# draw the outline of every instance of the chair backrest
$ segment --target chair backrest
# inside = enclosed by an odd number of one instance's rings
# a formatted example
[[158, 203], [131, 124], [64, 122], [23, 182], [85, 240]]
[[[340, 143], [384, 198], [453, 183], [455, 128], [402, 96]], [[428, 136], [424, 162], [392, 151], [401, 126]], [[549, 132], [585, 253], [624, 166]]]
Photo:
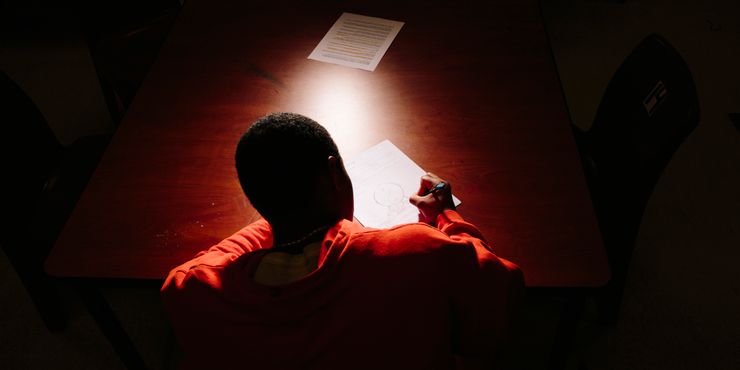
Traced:
[[618, 69], [608, 85], [590, 130], [576, 137], [582, 154], [594, 205], [607, 248], [630, 248], [634, 245], [644, 209], [658, 179], [679, 146], [699, 123], [699, 103], [693, 78], [686, 64], [678, 53], [664, 38], [654, 34], [644, 39], [632, 52]]
[[42, 191], [50, 175], [55, 169], [60, 159], [63, 149], [41, 113], [27, 94], [11, 79], [0, 70], [0, 118], [2, 134], [0, 141], [0, 160], [3, 180], [1, 185], [4, 218], [9, 217], [2, 225], [2, 230], [14, 230], [16, 222], [24, 222], [28, 213], [32, 212], [35, 200]]

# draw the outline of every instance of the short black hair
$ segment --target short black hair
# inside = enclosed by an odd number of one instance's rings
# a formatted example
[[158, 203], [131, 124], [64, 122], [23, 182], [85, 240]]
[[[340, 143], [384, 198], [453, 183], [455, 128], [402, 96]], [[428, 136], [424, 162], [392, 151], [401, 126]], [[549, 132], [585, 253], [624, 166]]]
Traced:
[[311, 194], [317, 178], [327, 171], [327, 158], [332, 155], [340, 159], [337, 146], [326, 129], [315, 121], [300, 114], [280, 112], [270, 114], [259, 119], [244, 133], [237, 146], [235, 160], [238, 177], [244, 193], [258, 212], [267, 219], [278, 218], [303, 207], [309, 207], [307, 194]]

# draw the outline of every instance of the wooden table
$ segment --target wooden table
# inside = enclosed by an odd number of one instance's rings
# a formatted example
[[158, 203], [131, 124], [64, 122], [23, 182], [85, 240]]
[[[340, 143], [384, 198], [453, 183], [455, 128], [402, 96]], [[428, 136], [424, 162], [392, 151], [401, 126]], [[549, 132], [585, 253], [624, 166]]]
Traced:
[[[346, 159], [387, 138], [423, 167], [451, 181], [463, 204], [458, 211], [482, 230], [500, 255], [522, 266], [529, 287], [592, 287], [604, 284], [610, 276], [605, 255], [569, 125], [569, 118], [536, 0], [511, 0], [470, 2], [328, 1], [310, 3], [299, 1], [203, 1], [189, 0], [72, 216], [45, 264], [48, 274], [61, 277], [131, 279], [163, 279], [169, 270], [259, 217], [242, 194], [233, 165], [233, 152], [240, 136], [256, 118], [273, 111], [290, 111], [308, 115], [327, 127]], [[374, 73], [306, 59], [342, 11], [404, 21], [403, 28]]]

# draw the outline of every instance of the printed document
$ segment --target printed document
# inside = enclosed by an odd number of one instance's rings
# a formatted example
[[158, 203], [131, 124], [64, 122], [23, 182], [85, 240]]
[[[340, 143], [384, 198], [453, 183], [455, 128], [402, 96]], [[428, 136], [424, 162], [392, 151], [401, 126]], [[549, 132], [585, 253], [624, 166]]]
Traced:
[[349, 13], [343, 13], [330, 29], [308, 58], [316, 60], [370, 71], [374, 71], [381, 59], [400, 30], [404, 23], [380, 18], [365, 16]]

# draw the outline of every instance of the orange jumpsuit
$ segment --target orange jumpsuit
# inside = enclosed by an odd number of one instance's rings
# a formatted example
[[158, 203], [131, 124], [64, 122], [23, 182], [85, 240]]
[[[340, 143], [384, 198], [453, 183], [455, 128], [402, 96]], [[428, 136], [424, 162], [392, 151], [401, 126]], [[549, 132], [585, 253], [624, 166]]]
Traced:
[[255, 272], [272, 243], [271, 228], [265, 220], [255, 222], [170, 272], [161, 291], [162, 299], [185, 356], [182, 367], [190, 369], [451, 369], [456, 367], [455, 355], [473, 356], [496, 351], [503, 340], [516, 298], [523, 290], [523, 275], [516, 265], [495, 255], [478, 230], [454, 211], [446, 211], [438, 216], [438, 228], [421, 223], [400, 225], [389, 229], [370, 229], [344, 219], [327, 231], [318, 252], [318, 268], [296, 281], [278, 286], [261, 284], [254, 280]]

